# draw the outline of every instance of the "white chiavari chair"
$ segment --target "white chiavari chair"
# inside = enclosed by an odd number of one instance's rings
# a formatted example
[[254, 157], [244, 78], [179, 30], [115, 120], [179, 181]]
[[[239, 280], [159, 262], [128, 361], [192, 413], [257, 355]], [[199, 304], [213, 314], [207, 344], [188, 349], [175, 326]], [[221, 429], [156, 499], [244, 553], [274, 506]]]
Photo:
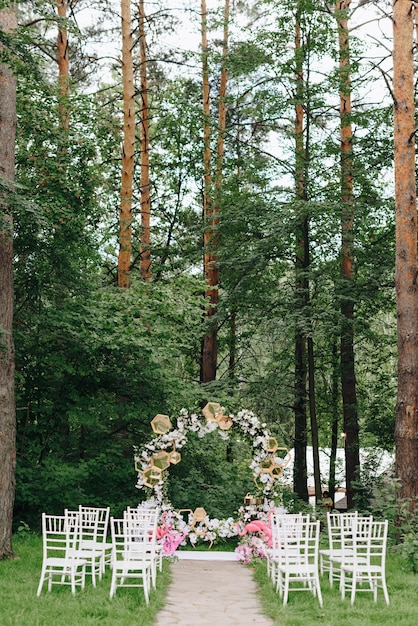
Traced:
[[289, 532], [295, 532], [295, 526], [301, 524], [305, 521], [309, 521], [309, 515], [305, 516], [300, 513], [294, 514], [282, 513], [278, 514], [272, 510], [267, 518], [272, 532], [271, 546], [266, 550], [267, 571], [274, 584], [276, 584], [276, 567], [278, 562], [279, 562], [283, 552], [280, 540], [280, 529], [284, 523], [289, 530]]
[[[96, 573], [100, 581], [105, 571], [106, 565], [110, 565], [110, 555], [112, 545], [108, 538], [110, 507], [97, 507], [80, 505], [79, 510], [82, 530], [85, 525], [87, 531], [90, 536], [82, 537], [81, 545], [81, 549], [88, 550], [94, 550], [95, 556], [99, 562], [96, 568]], [[92, 525], [95, 525], [95, 532], [92, 531]]]
[[78, 551], [80, 534], [80, 523], [78, 514], [70, 519], [65, 516], [48, 515], [43, 512], [42, 516], [43, 560], [41, 574], [36, 596], [41, 594], [44, 582], [48, 582], [48, 591], [52, 590], [52, 585], [70, 585], [73, 596], [78, 585], [84, 590], [85, 584], [86, 567], [87, 561], [81, 558]]
[[67, 524], [73, 524], [75, 519], [79, 519], [79, 540], [76, 549], [76, 553], [78, 558], [86, 561], [87, 573], [91, 574], [92, 584], [96, 588], [96, 580], [101, 577], [101, 552], [97, 547], [97, 532], [96, 515], [90, 514], [83, 514], [78, 510], [73, 510], [65, 509], [64, 514]]
[[276, 588], [283, 601], [283, 605], [287, 604], [289, 593], [295, 591], [309, 591], [316, 598], [322, 608], [322, 595], [320, 586], [318, 557], [320, 526], [319, 521], [307, 521], [297, 525], [289, 532], [290, 528], [286, 528], [286, 525], [282, 525], [279, 534], [282, 547], [282, 554], [277, 564], [277, 577]]
[[151, 582], [151, 572], [152, 564], [147, 555], [147, 551], [140, 548], [148, 541], [149, 533], [151, 529], [148, 521], [144, 519], [142, 524], [137, 524], [135, 530], [130, 522], [126, 518], [118, 519], [111, 517], [110, 521], [112, 541], [112, 575], [110, 591], [110, 598], [113, 598], [118, 587], [139, 587], [143, 589], [145, 601], [148, 605]]
[[[159, 515], [159, 508], [146, 508], [140, 506], [136, 508], [128, 507], [124, 512], [124, 518], [127, 524], [127, 531], [134, 545], [131, 547], [137, 551], [144, 551], [146, 558], [151, 562], [151, 580], [153, 588], [156, 588], [157, 568], [161, 571], [162, 567], [162, 546], [157, 543], [157, 527]], [[143, 527], [146, 523], [148, 527], [148, 535], [143, 539]]]
[[341, 557], [342, 553], [342, 530], [343, 526], [349, 528], [353, 520], [358, 517], [358, 511], [344, 513], [328, 512], [327, 515], [327, 527], [328, 547], [319, 549], [319, 558], [320, 572], [322, 576], [325, 572], [329, 572], [329, 576], [330, 586], [333, 587], [334, 569], [331, 557]]
[[386, 582], [385, 568], [388, 526], [388, 521], [377, 521], [371, 520], [367, 528], [367, 532], [359, 532], [355, 534], [353, 546], [354, 553], [353, 558], [341, 563], [341, 577], [340, 588], [343, 599], [347, 590], [351, 595], [351, 605], [355, 600], [356, 593], [369, 592], [373, 593], [374, 602], [377, 602], [378, 587], [382, 589], [386, 604], [389, 605], [389, 599]]
[[[350, 519], [346, 517], [341, 520], [341, 549], [329, 555], [329, 563], [330, 573], [329, 571], [330, 586], [333, 586], [334, 579], [338, 581], [341, 589], [341, 566], [352, 563], [356, 553], [356, 546], [366, 539], [370, 530], [370, 525], [373, 520], [373, 516], [360, 516], [358, 515]], [[363, 558], [359, 552], [357, 558], [359, 560]]]

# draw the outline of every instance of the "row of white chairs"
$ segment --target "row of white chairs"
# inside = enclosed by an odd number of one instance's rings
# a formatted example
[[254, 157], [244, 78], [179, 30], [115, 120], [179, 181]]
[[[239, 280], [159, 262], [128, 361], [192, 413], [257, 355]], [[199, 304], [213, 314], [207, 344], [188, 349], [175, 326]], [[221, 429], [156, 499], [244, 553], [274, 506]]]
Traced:
[[93, 586], [96, 586], [97, 579], [101, 580], [105, 570], [106, 562], [110, 563], [111, 544], [107, 542], [107, 538], [110, 508], [87, 507], [80, 505], [79, 509], [75, 511], [65, 510], [63, 516], [42, 514], [43, 560], [40, 580], [36, 595], [40, 596], [45, 580], [48, 584], [48, 592], [55, 585], [70, 585], [73, 595], [78, 585], [84, 590], [87, 568], [89, 568]]
[[350, 592], [351, 603], [354, 604], [356, 593], [371, 592], [376, 603], [377, 599], [378, 589], [382, 589], [386, 604], [389, 605], [389, 598], [386, 581], [386, 571], [385, 571], [388, 529], [388, 521], [375, 521], [372, 516], [359, 516], [357, 512], [348, 513], [327, 513], [328, 548], [320, 549], [320, 567], [321, 573], [328, 571], [330, 586], [333, 586], [334, 581], [338, 581], [342, 598], [345, 597], [346, 592]]
[[322, 607], [322, 596], [319, 578], [319, 569], [318, 562], [320, 525], [320, 521], [311, 521], [309, 515], [295, 514], [277, 515], [273, 513], [270, 517], [270, 522], [272, 533], [272, 544], [267, 554], [267, 569], [275, 587], [285, 605], [288, 600], [289, 592], [298, 591], [308, 591], [317, 598]]
[[128, 508], [121, 519], [111, 518], [112, 548], [112, 578], [110, 592], [110, 598], [114, 596], [118, 587], [142, 587], [146, 603], [148, 604], [151, 587], [156, 588], [157, 570], [162, 571], [162, 554], [161, 545], [157, 543], [157, 528], [159, 513], [159, 509], [133, 508]]
[[[142, 507], [128, 508], [120, 519], [109, 517], [110, 513], [109, 508], [85, 507], [81, 505], [77, 511], [65, 510], [62, 516], [42, 514], [43, 556], [42, 570], [37, 592], [39, 597], [45, 581], [50, 592], [53, 585], [70, 585], [74, 595], [77, 587], [84, 589], [87, 572], [91, 575], [93, 587], [102, 579], [106, 567], [110, 567], [112, 571], [110, 598], [114, 596], [119, 586], [142, 587], [147, 604], [151, 587], [156, 587], [157, 571], [162, 569], [162, 555], [161, 546], [157, 542], [157, 527], [159, 512], [158, 508], [148, 509]], [[108, 540], [108, 528], [110, 523], [111, 541]]]
[[267, 571], [285, 605], [290, 591], [309, 591], [316, 597], [322, 607], [322, 596], [319, 575], [328, 572], [330, 585], [338, 581], [342, 599], [349, 592], [352, 605], [358, 592], [371, 592], [376, 603], [378, 589], [382, 589], [386, 604], [390, 603], [387, 589], [385, 571], [388, 525], [387, 521], [376, 521], [371, 517], [360, 517], [357, 512], [349, 513], [331, 513], [327, 514], [328, 547], [319, 549], [320, 521], [311, 521], [309, 515], [295, 514], [270, 514], [270, 523], [272, 534], [271, 547], [267, 553]]

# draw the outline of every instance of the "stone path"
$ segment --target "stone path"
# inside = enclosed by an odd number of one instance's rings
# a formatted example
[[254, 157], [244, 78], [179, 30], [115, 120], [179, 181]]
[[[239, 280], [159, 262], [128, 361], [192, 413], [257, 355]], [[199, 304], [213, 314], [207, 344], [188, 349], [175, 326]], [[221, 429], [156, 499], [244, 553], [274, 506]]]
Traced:
[[273, 626], [273, 621], [262, 615], [260, 603], [256, 595], [256, 586], [251, 569], [240, 564], [231, 553], [206, 553], [205, 560], [200, 560], [198, 554], [193, 552], [172, 563], [172, 582], [169, 588], [165, 607], [158, 614], [155, 626], [198, 626], [202, 625], [221, 626]]

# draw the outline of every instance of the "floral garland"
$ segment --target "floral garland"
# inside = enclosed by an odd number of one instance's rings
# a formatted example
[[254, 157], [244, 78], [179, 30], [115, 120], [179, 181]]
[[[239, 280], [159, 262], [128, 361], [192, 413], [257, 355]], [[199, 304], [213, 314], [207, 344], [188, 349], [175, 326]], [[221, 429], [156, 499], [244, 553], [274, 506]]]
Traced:
[[[207, 421], [196, 413], [189, 413], [184, 407], [180, 412], [175, 428], [164, 434], [157, 435], [140, 451], [135, 447], [135, 462], [138, 473], [137, 488], [142, 489], [146, 487], [142, 472], [150, 465], [151, 458], [157, 451], [180, 450], [186, 445], [188, 432], [195, 432], [201, 439], [218, 428], [218, 424], [213, 421]], [[236, 414], [229, 414], [228, 418], [246, 435], [250, 437], [253, 449], [253, 459], [249, 466], [253, 473], [254, 479], [261, 489], [263, 498], [273, 498], [278, 496], [279, 492], [277, 485], [277, 479], [270, 473], [261, 471], [262, 463], [272, 456], [268, 446], [272, 438], [265, 423], [261, 423], [258, 417], [251, 411], [243, 409]], [[161, 507], [165, 500], [164, 487], [167, 474], [164, 473], [160, 482], [153, 486], [154, 496]], [[278, 468], [286, 464], [284, 459], [277, 455], [272, 458]], [[228, 432], [220, 429], [219, 433], [224, 439], [228, 439]]]
[[[247, 533], [243, 535], [241, 531], [245, 529], [245, 525], [255, 519], [269, 523], [268, 514], [274, 507], [274, 502], [266, 500], [263, 505], [257, 507], [257, 511], [254, 506], [240, 507], [239, 512], [239, 522], [231, 517], [221, 520], [207, 516], [200, 524], [194, 525], [191, 513], [187, 520], [167, 503], [163, 507], [161, 518], [160, 534], [159, 541], [162, 545], [163, 555], [172, 556], [179, 546], [184, 546], [189, 542], [194, 548], [200, 539], [205, 542], [223, 541], [240, 536], [240, 541], [235, 551], [236, 558], [246, 565], [257, 559], [265, 557], [268, 549], [268, 540], [266, 536]], [[153, 497], [138, 506], [145, 508], [154, 508], [159, 506], [158, 501]], [[284, 508], [275, 509], [282, 513], [287, 513]]]
[[[167, 472], [162, 472], [160, 481], [152, 486], [152, 496], [141, 505], [160, 507], [166, 529], [161, 526], [163, 551], [166, 555], [172, 554], [179, 545], [185, 545], [187, 541], [194, 547], [199, 540], [210, 542], [229, 539], [240, 535], [248, 522], [255, 519], [268, 522], [268, 511], [275, 507], [274, 499], [279, 495], [277, 476], [262, 470], [263, 464], [268, 460], [278, 468], [286, 466], [286, 460], [272, 453], [271, 446], [272, 437], [266, 427], [252, 411], [242, 410], [235, 414], [230, 414], [224, 419], [228, 420], [251, 440], [253, 451], [253, 458], [249, 466], [253, 473], [254, 481], [262, 495], [257, 504], [253, 503], [240, 507], [238, 521], [231, 517], [221, 520], [207, 517], [196, 524], [191, 513], [187, 520], [179, 513], [174, 510], [166, 495], [166, 484]], [[182, 408], [176, 421], [176, 426], [166, 433], [157, 435], [140, 450], [135, 447], [135, 465], [138, 472], [136, 487], [140, 489], [151, 489], [145, 483], [143, 472], [150, 467], [152, 456], [162, 451], [169, 452], [181, 450], [187, 444], [187, 436], [189, 432], [197, 433], [198, 437], [203, 438], [218, 428], [218, 423]], [[241, 543], [236, 550], [236, 557], [246, 565], [251, 559], [262, 557], [267, 549], [265, 538], [247, 535], [242, 538]], [[219, 435], [225, 439], [229, 437], [228, 432], [219, 427]]]

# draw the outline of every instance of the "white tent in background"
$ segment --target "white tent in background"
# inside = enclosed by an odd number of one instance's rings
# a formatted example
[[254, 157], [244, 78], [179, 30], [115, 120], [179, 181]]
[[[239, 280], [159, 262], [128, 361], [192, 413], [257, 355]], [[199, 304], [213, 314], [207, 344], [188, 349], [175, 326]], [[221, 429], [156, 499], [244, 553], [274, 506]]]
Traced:
[[[379, 448], [364, 448], [360, 450], [360, 461], [362, 468], [368, 461], [373, 462], [373, 468], [377, 477], [385, 473], [393, 466], [394, 460], [394, 454]], [[335, 502], [336, 509], [346, 509], [345, 486], [345, 448], [337, 448], [335, 478], [336, 485]], [[327, 489], [328, 485], [331, 448], [320, 448], [319, 453], [320, 470], [322, 485], [322, 489]], [[310, 495], [310, 504], [315, 505], [313, 455], [312, 446], [307, 446], [307, 459], [308, 491]], [[288, 486], [292, 486], [293, 482], [294, 452], [294, 448], [289, 451], [290, 461], [284, 469], [281, 481]]]

